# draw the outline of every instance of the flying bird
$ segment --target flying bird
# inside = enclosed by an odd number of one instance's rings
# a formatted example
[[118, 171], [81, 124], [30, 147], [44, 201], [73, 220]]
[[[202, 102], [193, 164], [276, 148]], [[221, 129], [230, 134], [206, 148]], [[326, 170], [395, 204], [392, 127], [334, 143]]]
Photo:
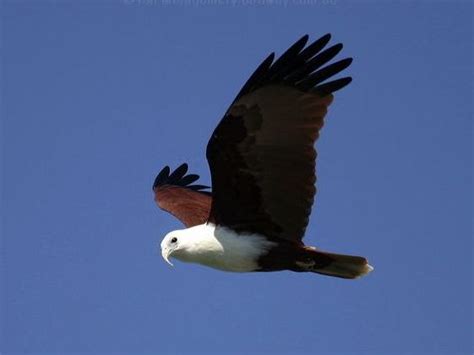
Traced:
[[302, 240], [308, 223], [316, 191], [316, 151], [314, 147], [334, 93], [350, 83], [352, 77], [332, 78], [351, 65], [352, 58], [347, 58], [328, 64], [343, 49], [341, 43], [326, 47], [332, 35], [327, 34], [307, 46], [309, 35], [303, 36], [276, 60], [273, 52], [262, 62], [244, 85], [213, 132], [207, 145], [206, 156], [211, 170], [212, 192], [207, 186], [194, 184], [200, 177], [195, 174], [187, 174], [188, 166], [184, 163], [172, 172], [167, 165], [157, 176], [153, 185], [155, 200], [160, 208], [172, 214], [182, 222], [186, 228], [168, 233], [161, 242], [162, 257], [170, 264], [170, 257], [186, 262], [197, 263], [221, 270], [235, 272], [274, 271], [289, 270], [297, 272], [309, 272], [349, 279], [359, 278], [373, 270], [365, 257], [329, 253], [304, 244]]

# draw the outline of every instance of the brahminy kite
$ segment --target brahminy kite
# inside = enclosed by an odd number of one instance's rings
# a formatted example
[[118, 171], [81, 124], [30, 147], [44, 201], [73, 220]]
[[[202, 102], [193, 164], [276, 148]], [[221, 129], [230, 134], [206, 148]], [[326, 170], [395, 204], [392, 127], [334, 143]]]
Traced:
[[161, 242], [162, 257], [170, 264], [170, 257], [186, 262], [197, 263], [224, 271], [241, 272], [289, 270], [299, 272], [310, 272], [349, 279], [360, 277], [373, 270], [365, 257], [329, 253], [304, 244], [302, 240], [307, 226], [316, 191], [315, 152], [314, 145], [322, 128], [327, 109], [333, 100], [333, 93], [349, 84], [352, 77], [332, 78], [351, 64], [353, 58], [346, 58], [327, 65], [344, 47], [340, 42], [324, 50], [330, 39], [329, 33], [307, 46], [308, 36], [303, 36], [274, 62], [274, 52], [266, 58], [249, 78], [215, 129], [208, 143], [206, 154], [211, 173], [212, 193], [207, 186], [193, 184], [200, 176], [193, 174], [186, 175], [189, 166], [182, 164], [172, 173], [167, 165], [154, 180], [153, 189], [158, 206], [178, 218], [187, 228], [168, 233]]

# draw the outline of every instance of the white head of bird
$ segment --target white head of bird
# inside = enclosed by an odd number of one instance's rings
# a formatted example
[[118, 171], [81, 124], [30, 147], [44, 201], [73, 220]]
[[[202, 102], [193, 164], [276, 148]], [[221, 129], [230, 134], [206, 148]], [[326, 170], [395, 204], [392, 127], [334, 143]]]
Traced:
[[214, 234], [215, 228], [213, 225], [204, 224], [185, 229], [172, 231], [165, 236], [161, 243], [161, 252], [163, 257], [168, 264], [173, 265], [170, 261], [171, 256], [181, 261], [187, 262], [200, 263], [206, 265], [214, 265], [216, 257], [219, 257], [223, 252], [223, 246]]

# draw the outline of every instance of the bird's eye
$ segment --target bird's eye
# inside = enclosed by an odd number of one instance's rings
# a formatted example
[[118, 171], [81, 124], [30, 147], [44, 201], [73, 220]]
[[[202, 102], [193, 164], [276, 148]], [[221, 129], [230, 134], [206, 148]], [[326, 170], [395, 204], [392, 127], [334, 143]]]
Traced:
[[174, 236], [171, 240], [171, 243], [176, 243], [177, 242], [177, 238], [175, 237]]

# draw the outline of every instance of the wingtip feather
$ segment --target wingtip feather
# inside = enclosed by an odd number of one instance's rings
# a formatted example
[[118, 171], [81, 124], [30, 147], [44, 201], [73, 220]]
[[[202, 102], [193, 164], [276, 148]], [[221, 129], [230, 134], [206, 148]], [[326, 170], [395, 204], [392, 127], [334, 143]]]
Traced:
[[165, 166], [160, 172], [155, 179], [153, 184], [153, 188], [154, 192], [158, 186], [167, 185], [172, 185], [184, 187], [197, 191], [210, 188], [208, 186], [202, 185], [190, 185], [199, 179], [199, 175], [193, 174], [185, 175], [188, 171], [188, 163], [184, 163], [177, 167], [172, 173], [169, 166]]

